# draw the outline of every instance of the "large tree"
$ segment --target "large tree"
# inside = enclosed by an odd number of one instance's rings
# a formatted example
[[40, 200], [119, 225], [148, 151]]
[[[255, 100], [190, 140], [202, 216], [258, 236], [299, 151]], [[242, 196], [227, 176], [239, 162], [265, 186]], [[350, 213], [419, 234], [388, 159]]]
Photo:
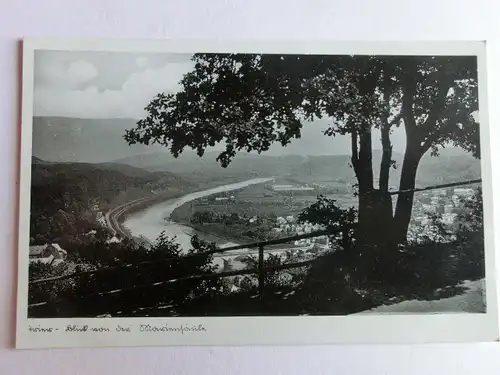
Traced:
[[[200, 157], [208, 147], [223, 143], [226, 149], [216, 157], [223, 167], [227, 166], [238, 151], [251, 151], [264, 152], [274, 143], [278, 142], [285, 146], [294, 138], [300, 138], [302, 126], [314, 126], [314, 120], [327, 117], [332, 123], [325, 132], [325, 136], [346, 135], [350, 137], [352, 150], [351, 161], [358, 183], [359, 205], [358, 209], [359, 231], [359, 243], [371, 243], [390, 239], [400, 244], [405, 241], [412, 210], [413, 192], [400, 194], [394, 211], [388, 191], [390, 170], [393, 165], [391, 135], [395, 127], [404, 126], [406, 134], [406, 149], [400, 171], [400, 190], [414, 189], [419, 161], [427, 151], [437, 153], [440, 146], [452, 143], [479, 156], [479, 127], [474, 115], [478, 110], [476, 57], [471, 56], [358, 56], [300, 55], [211, 54], [196, 54], [192, 57], [195, 68], [181, 79], [182, 90], [178, 94], [158, 94], [146, 108], [147, 116], [137, 123], [136, 128], [127, 131], [125, 138], [129, 144], [140, 143], [145, 144], [158, 143], [168, 147], [173, 156], [178, 156], [186, 147], [195, 149]], [[372, 153], [374, 128], [379, 132], [382, 151], [377, 187], [374, 181]]]

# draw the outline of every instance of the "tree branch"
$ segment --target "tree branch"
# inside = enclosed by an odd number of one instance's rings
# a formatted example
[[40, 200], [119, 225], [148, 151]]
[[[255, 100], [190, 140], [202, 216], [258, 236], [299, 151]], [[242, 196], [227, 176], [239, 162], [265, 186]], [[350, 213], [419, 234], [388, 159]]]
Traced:
[[446, 134], [446, 132], [450, 131], [456, 124], [455, 122], [450, 122], [445, 126], [444, 126], [432, 133], [424, 140], [423, 139], [423, 144], [421, 144], [420, 149], [422, 155], [430, 149], [432, 145], [438, 141], [440, 137]]
[[447, 68], [445, 64], [438, 72], [438, 91], [435, 99], [434, 104], [421, 128], [423, 134], [429, 134], [426, 140], [422, 139], [421, 152], [424, 153], [443, 135], [453, 127], [454, 122], [450, 122], [445, 126], [438, 129], [434, 132], [431, 130], [436, 128], [437, 122], [442, 115], [445, 108], [447, 95], [453, 81], [452, 79], [447, 76]]
[[414, 116], [413, 108], [414, 100], [414, 96], [416, 92], [417, 80], [416, 81], [417, 68], [416, 64], [411, 62], [404, 64], [406, 68], [402, 78], [402, 89], [403, 93], [402, 102], [402, 108], [401, 112], [405, 127], [406, 132], [407, 140], [411, 139], [414, 136], [417, 126]]
[[440, 116], [444, 110], [446, 101], [446, 97], [453, 81], [453, 80], [447, 77], [447, 69], [445, 65], [438, 71], [438, 92], [435, 99], [434, 104], [426, 120], [422, 126], [423, 130], [431, 130], [435, 125]]

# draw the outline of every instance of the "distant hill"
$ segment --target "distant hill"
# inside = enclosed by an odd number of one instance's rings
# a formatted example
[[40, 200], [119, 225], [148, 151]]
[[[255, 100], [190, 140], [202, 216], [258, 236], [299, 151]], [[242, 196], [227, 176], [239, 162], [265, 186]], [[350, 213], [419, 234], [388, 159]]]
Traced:
[[[481, 178], [480, 160], [474, 158], [470, 155], [455, 149], [449, 150], [444, 148], [438, 157], [432, 157], [427, 154], [422, 158], [417, 171], [417, 185], [423, 186], [435, 184], [449, 183], [453, 182]], [[312, 156], [305, 160], [288, 173], [295, 176], [304, 181], [309, 179], [319, 183], [332, 181], [340, 183], [354, 180], [354, 172], [350, 166], [350, 156]], [[403, 154], [398, 153], [394, 153], [393, 158], [396, 168], [391, 169], [390, 174], [390, 184], [394, 189], [399, 185], [399, 181], [403, 159]], [[375, 150], [373, 153], [373, 165], [374, 179], [378, 181], [378, 176], [380, 171], [381, 151]]]
[[[175, 174], [188, 179], [214, 178], [227, 175], [243, 178], [257, 176], [267, 177], [272, 176], [287, 177], [303, 183], [339, 183], [351, 184], [354, 180], [354, 173], [350, 165], [350, 156], [346, 155], [302, 156], [295, 155], [273, 156], [249, 154], [242, 153], [237, 155], [227, 168], [222, 168], [216, 160], [217, 152], [210, 152], [199, 158], [194, 153], [180, 156], [177, 160], [166, 152], [138, 155], [117, 160], [118, 163], [126, 164], [154, 171], [167, 170]], [[470, 179], [481, 178], [480, 161], [458, 148], [442, 149], [439, 157], [432, 157], [426, 154], [422, 159], [417, 174], [417, 184], [424, 185], [445, 183]], [[403, 158], [402, 154], [394, 153], [393, 158], [396, 163], [396, 169], [391, 170], [390, 184], [396, 187], [399, 183], [399, 176]], [[373, 158], [374, 177], [378, 177], [381, 155], [381, 151], [374, 149]]]
[[[354, 174], [349, 165], [350, 157], [346, 155], [332, 155], [310, 156], [287, 155], [275, 156], [240, 153], [227, 168], [221, 168], [216, 160], [217, 152], [207, 152], [203, 158], [199, 158], [192, 150], [187, 150], [177, 159], [168, 153], [165, 148], [157, 145], [138, 145], [128, 146], [123, 137], [126, 129], [134, 128], [137, 120], [129, 119], [82, 119], [55, 117], [35, 117], [33, 125], [33, 153], [36, 157], [35, 164], [55, 162], [86, 162], [93, 163], [93, 168], [108, 169], [120, 172], [131, 177], [145, 176], [146, 171], [136, 169], [138, 168], [153, 172], [169, 172], [174, 175], [162, 176], [168, 181], [175, 183], [175, 179], [182, 178], [181, 185], [189, 181], [202, 187], [209, 181], [212, 185], [258, 176], [282, 176], [304, 183], [343, 183], [351, 185], [354, 180]], [[441, 151], [441, 155], [435, 159], [426, 154], [420, 164], [418, 172], [418, 183], [424, 185], [480, 177], [480, 162], [457, 148], [449, 148]], [[379, 167], [380, 151], [374, 150], [374, 173], [377, 177]], [[399, 169], [391, 171], [391, 186], [398, 185]], [[400, 169], [403, 155], [395, 153], [393, 157]]]
[[136, 120], [130, 119], [84, 119], [57, 117], [33, 117], [33, 155], [43, 160], [62, 162], [77, 162], [82, 161], [96, 163], [122, 158], [126, 156], [158, 151], [160, 147], [137, 145], [129, 146], [124, 139], [125, 129], [135, 128]]
[[482, 177], [481, 168], [481, 160], [473, 157], [469, 154], [457, 149], [443, 149], [438, 157], [433, 157], [427, 154], [423, 157], [418, 170], [417, 178], [427, 184], [431, 183], [439, 184], [444, 183], [448, 183], [473, 179], [478, 179]]
[[34, 156], [32, 158], [32, 164], [43, 165], [47, 165], [52, 163], [47, 161], [46, 161]]
[[109, 163], [98, 163], [94, 164], [88, 163], [70, 163], [74, 165], [89, 166], [92, 168], [118, 172], [126, 176], [141, 179], [148, 181], [165, 184], [166, 186], [179, 187], [185, 187], [191, 184], [183, 179], [168, 171], [150, 171], [126, 164], [107, 162]]
[[118, 196], [130, 190], [141, 191], [145, 194], [149, 194], [153, 191], [160, 191], [168, 189], [182, 190], [192, 185], [184, 180], [167, 171], [159, 172], [152, 172], [124, 164], [108, 163], [95, 164], [87, 163], [48, 163], [39, 158], [33, 157], [32, 162], [32, 175], [31, 179], [32, 193], [41, 195], [33, 197], [42, 204], [45, 199], [53, 200], [62, 195], [74, 196], [76, 200], [83, 201], [93, 198], [99, 198], [102, 203], [110, 203]]
[[230, 164], [227, 168], [222, 168], [216, 160], [218, 152], [207, 152], [201, 159], [193, 152], [185, 152], [178, 158], [174, 158], [169, 153], [163, 152], [134, 156], [122, 159], [116, 160], [117, 163], [127, 164], [153, 171], [163, 171], [167, 170], [185, 179], [202, 184], [208, 180], [213, 180], [226, 181], [251, 178], [258, 176], [265, 176], [265, 177], [282, 175], [284, 171], [290, 171], [298, 164], [302, 162], [303, 157], [294, 155], [280, 156], [272, 156], [249, 154], [239, 154]]

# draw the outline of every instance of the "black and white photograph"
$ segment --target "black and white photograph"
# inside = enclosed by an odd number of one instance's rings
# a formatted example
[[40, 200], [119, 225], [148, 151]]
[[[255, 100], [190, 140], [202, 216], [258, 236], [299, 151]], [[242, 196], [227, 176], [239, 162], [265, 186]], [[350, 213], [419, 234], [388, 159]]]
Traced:
[[224, 48], [155, 48], [135, 42], [132, 48], [116, 48], [101, 41], [98, 48], [81, 48], [66, 41], [65, 48], [33, 48], [31, 64], [25, 63], [24, 101], [21, 188], [19, 244], [19, 315], [32, 332], [51, 320], [107, 322], [140, 317], [142, 331], [165, 331], [167, 324], [146, 324], [166, 317], [172, 327], [185, 318], [197, 324], [184, 330], [204, 330], [204, 318], [246, 318], [230, 324], [245, 325], [254, 318], [280, 318], [294, 318], [294, 331], [309, 319], [349, 317], [338, 324], [357, 326], [380, 316], [387, 328], [392, 321], [412, 327], [412, 317], [460, 317], [489, 318], [496, 312], [491, 261], [493, 252], [489, 229], [491, 198], [488, 154], [481, 77], [480, 42], [469, 49], [432, 47], [428, 54], [417, 48], [413, 54], [410, 43], [390, 54], [387, 47], [350, 50], [325, 44], [324, 52], [303, 48], [260, 49], [257, 42], [252, 51]]

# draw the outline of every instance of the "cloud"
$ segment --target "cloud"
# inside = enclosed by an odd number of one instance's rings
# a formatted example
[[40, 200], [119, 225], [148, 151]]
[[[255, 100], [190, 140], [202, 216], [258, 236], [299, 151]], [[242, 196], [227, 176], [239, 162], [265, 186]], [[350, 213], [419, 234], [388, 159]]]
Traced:
[[44, 86], [48, 86], [66, 88], [75, 88], [82, 84], [83, 84], [98, 76], [99, 73], [97, 68], [91, 63], [84, 61], [74, 61], [66, 65], [63, 61], [56, 61], [50, 64], [46, 64], [37, 72], [38, 78], [43, 84]]
[[[192, 63], [172, 63], [158, 69], [146, 69], [129, 75], [120, 90], [100, 90], [95, 86], [90, 86], [80, 90], [75, 88], [80, 84], [86, 82], [95, 77], [97, 73], [90, 66], [77, 62], [72, 64], [65, 74], [57, 76], [47, 85], [39, 85], [34, 92], [34, 115], [39, 116], [53, 116], [87, 118], [140, 118], [144, 116], [144, 108], [155, 95], [161, 92], [176, 92], [181, 89], [179, 82], [183, 75], [192, 69]], [[62, 79], [67, 85], [55, 84], [56, 80], [59, 84]]]
[[98, 76], [98, 71], [95, 66], [87, 62], [83, 61], [78, 61], [71, 63], [67, 71], [67, 78], [70, 84], [74, 86], [84, 83]]
[[146, 57], [137, 57], [135, 61], [137, 66], [141, 68], [144, 68], [148, 66], [149, 64], [149, 59]]

